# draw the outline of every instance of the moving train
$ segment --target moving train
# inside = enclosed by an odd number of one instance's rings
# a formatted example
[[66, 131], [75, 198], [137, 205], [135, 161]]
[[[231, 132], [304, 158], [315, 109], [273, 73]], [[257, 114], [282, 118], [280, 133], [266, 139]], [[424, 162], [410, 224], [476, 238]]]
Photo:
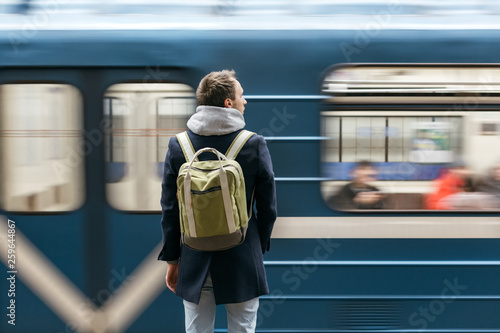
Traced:
[[[500, 155], [500, 26], [494, 16], [480, 12], [424, 15], [412, 15], [412, 6], [382, 3], [358, 14], [340, 5], [342, 14], [334, 15], [335, 6], [312, 6], [305, 14], [237, 12], [238, 4], [231, 3], [227, 12], [169, 15], [101, 16], [90, 14], [48, 15], [46, 23], [41, 11], [26, 15], [0, 15], [0, 255], [5, 273], [0, 286], [2, 297], [1, 332], [183, 332], [183, 302], [164, 287], [165, 263], [156, 260], [161, 244], [159, 197], [162, 167], [170, 137], [185, 129], [185, 122], [196, 108], [195, 91], [199, 80], [209, 71], [234, 68], [248, 100], [245, 113], [246, 128], [266, 137], [276, 177], [279, 214], [269, 252], [264, 256], [271, 293], [261, 298], [257, 332], [500, 332], [500, 259], [500, 213], [492, 208], [443, 211], [423, 210], [421, 198], [432, 190], [434, 181], [459, 156], [478, 178], [487, 174]], [[378, 178], [374, 183], [392, 200], [387, 209], [343, 211], [332, 208], [330, 196], [350, 179], [350, 171], [359, 160], [370, 160], [377, 166]], [[216, 317], [216, 332], [227, 331], [223, 307]]]

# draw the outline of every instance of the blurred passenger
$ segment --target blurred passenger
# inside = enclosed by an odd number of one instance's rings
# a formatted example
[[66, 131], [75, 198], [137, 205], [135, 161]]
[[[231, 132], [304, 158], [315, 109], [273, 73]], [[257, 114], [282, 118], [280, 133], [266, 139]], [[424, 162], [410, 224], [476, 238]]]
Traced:
[[369, 161], [360, 161], [351, 172], [352, 180], [349, 184], [347, 184], [332, 198], [332, 202], [335, 209], [343, 210], [356, 209], [379, 209], [384, 208], [384, 202], [385, 196], [380, 193], [379, 189], [372, 185], [369, 184], [377, 179], [377, 171]]
[[468, 168], [462, 159], [457, 159], [450, 167], [445, 174], [434, 181], [434, 185], [435, 191], [427, 195], [425, 199], [426, 208], [429, 209], [443, 210], [458, 209], [476, 209], [481, 208], [481, 203], [478, 196], [473, 194], [474, 188], [472, 178], [472, 172], [470, 168]]
[[488, 207], [484, 208], [496, 209], [500, 209], [500, 158], [492, 168], [489, 174], [483, 179], [479, 182], [477, 190], [488, 195], [488, 198], [485, 203]]

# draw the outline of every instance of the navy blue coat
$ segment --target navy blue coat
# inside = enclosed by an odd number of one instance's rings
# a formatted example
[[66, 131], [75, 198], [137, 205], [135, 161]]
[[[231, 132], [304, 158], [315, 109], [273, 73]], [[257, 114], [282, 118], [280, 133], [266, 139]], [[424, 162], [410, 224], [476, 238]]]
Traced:
[[[161, 199], [162, 213], [162, 225], [164, 246], [158, 258], [159, 260], [172, 261], [180, 258], [176, 294], [189, 302], [198, 303], [203, 283], [209, 271], [212, 278], [216, 304], [239, 303], [269, 293], [263, 261], [263, 253], [269, 249], [271, 233], [276, 217], [276, 201], [274, 177], [270, 155], [264, 137], [255, 134], [245, 144], [236, 158], [244, 173], [246, 189], [247, 204], [250, 208], [252, 193], [255, 189], [254, 197], [255, 205], [244, 242], [237, 246], [228, 250], [212, 252], [196, 251], [183, 246], [180, 241], [180, 227], [178, 202], [176, 196], [177, 187], [176, 182], [180, 167], [186, 160], [176, 137], [171, 138], [165, 160]], [[218, 136], [201, 136], [187, 131], [195, 150], [206, 147], [213, 147], [224, 154], [240, 130], [229, 134]], [[215, 154], [205, 153], [199, 156], [200, 160], [215, 159]]]

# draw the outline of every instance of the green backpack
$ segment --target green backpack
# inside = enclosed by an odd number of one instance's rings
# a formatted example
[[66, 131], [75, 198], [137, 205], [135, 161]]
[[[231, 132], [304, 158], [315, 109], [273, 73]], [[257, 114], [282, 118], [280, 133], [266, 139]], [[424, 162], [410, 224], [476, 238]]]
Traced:
[[[243, 129], [234, 140], [225, 155], [213, 148], [203, 148], [195, 152], [187, 132], [182, 132], [176, 136], [184, 154], [187, 162], [181, 166], [177, 180], [177, 196], [179, 204], [181, 235], [182, 242], [188, 247], [195, 250], [210, 251], [216, 251], [228, 249], [240, 244], [244, 241], [250, 215], [247, 209], [245, 184], [243, 172], [239, 163], [234, 160], [243, 146], [254, 133]], [[217, 156], [217, 160], [199, 161], [197, 156], [204, 152], [212, 152]]]

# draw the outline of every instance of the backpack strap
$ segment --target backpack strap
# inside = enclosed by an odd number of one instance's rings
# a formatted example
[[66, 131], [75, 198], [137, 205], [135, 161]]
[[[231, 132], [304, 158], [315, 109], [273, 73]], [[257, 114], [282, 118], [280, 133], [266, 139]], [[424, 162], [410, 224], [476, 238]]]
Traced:
[[247, 130], [242, 130], [236, 137], [228, 149], [225, 155], [227, 159], [234, 160], [239, 152], [247, 141], [249, 140], [251, 136], [255, 135], [255, 133]]
[[[256, 133], [246, 130], [242, 130], [236, 137], [231, 144], [227, 151], [225, 155], [227, 159], [234, 160], [239, 152], [247, 141]], [[190, 139], [186, 131], [183, 132], [176, 135], [176, 136], [179, 143], [186, 159], [189, 162], [193, 160], [193, 157], [197, 162], [198, 158], [195, 155], [195, 151]]]
[[[242, 130], [233, 141], [225, 155], [227, 159], [234, 160], [239, 152], [247, 141], [254, 135], [256, 134], [256, 133], [246, 130]], [[248, 216], [248, 220], [250, 220], [252, 216], [253, 211], [254, 197], [254, 193], [255, 191], [252, 192], [251, 203], [249, 209]]]
[[183, 132], [176, 135], [178, 141], [184, 154], [186, 161], [189, 162], [193, 160], [193, 157], [195, 157], [195, 160], [199, 160], [198, 159], [195, 155], [194, 147], [193, 146], [186, 131]]

